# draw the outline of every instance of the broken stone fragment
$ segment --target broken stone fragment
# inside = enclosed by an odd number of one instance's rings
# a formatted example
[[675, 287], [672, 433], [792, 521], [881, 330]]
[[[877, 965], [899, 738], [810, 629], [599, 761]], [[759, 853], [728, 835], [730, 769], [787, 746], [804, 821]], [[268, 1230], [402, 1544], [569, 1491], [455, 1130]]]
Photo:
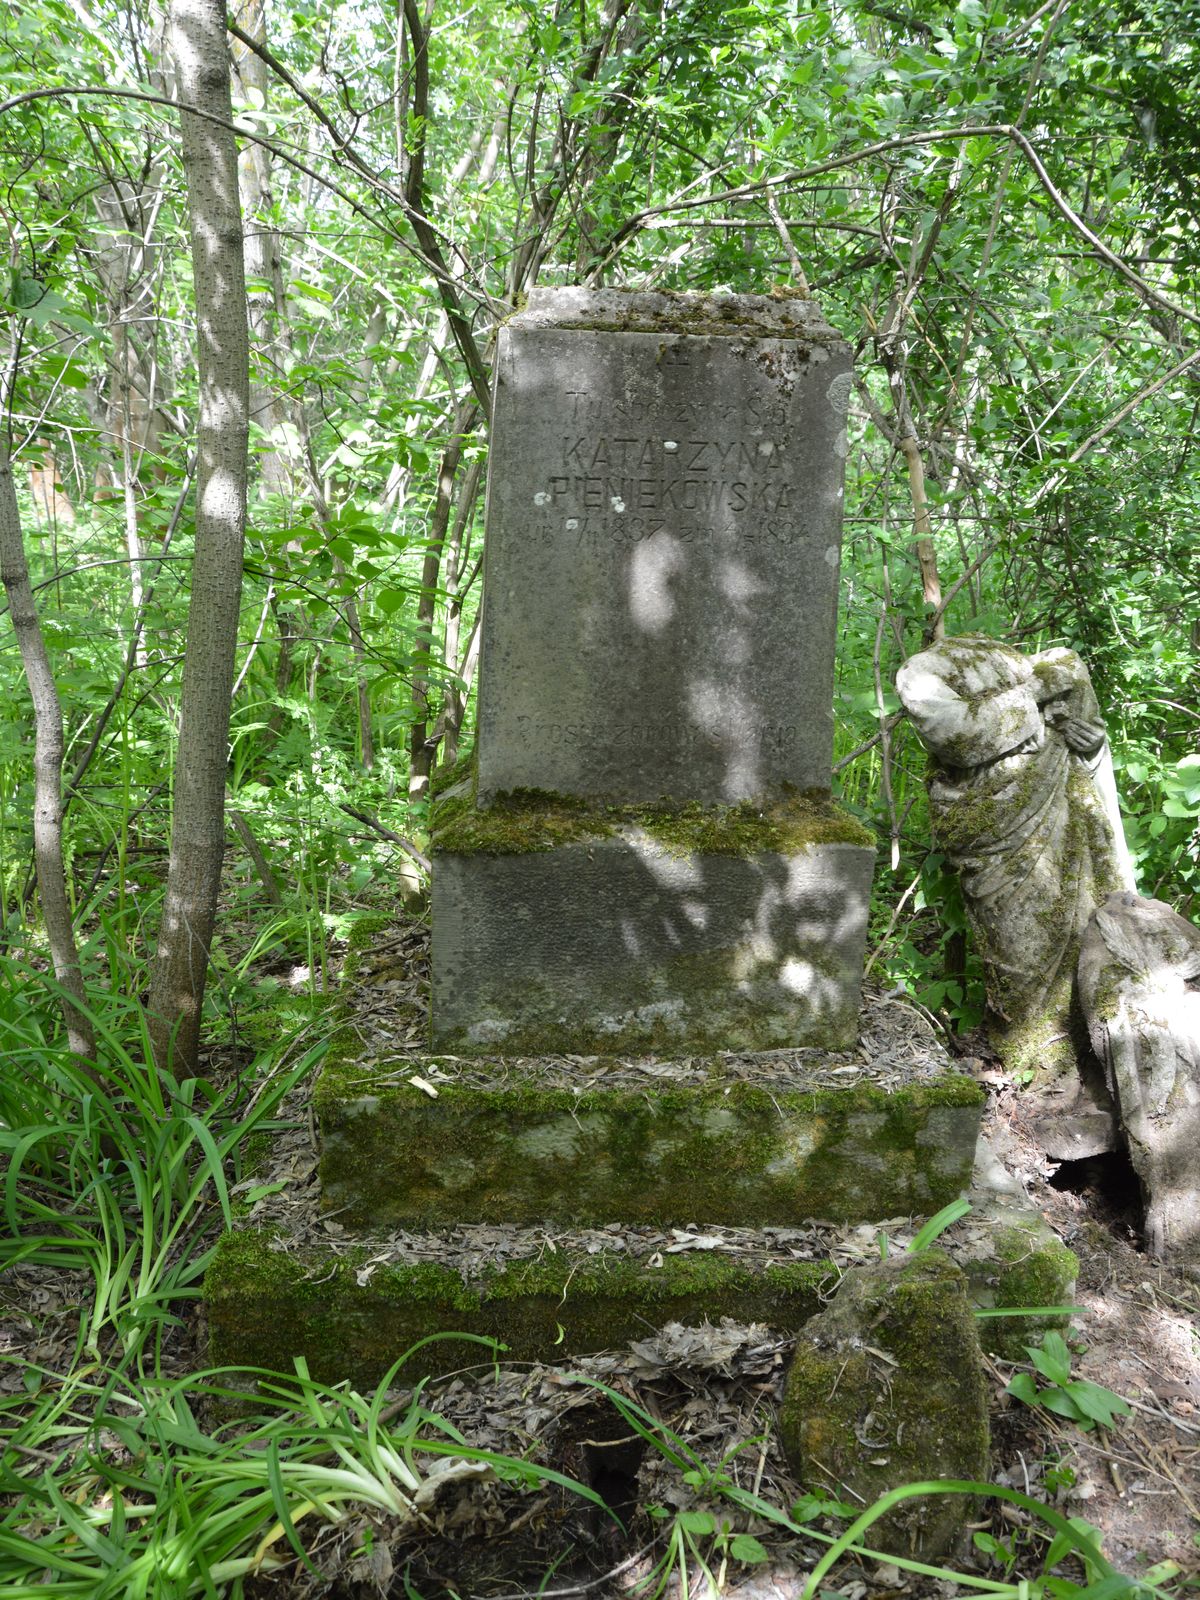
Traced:
[[1093, 1049], [1104, 1066], [1132, 1161], [1143, 1191], [1147, 1248], [1153, 1255], [1180, 1263], [1200, 1264], [1200, 962], [1200, 930], [1161, 901], [1125, 892], [1111, 894], [1091, 919], [1082, 941], [1078, 969], [1080, 995]]
[[[986, 1478], [988, 1463], [987, 1387], [979, 1342], [962, 1271], [937, 1250], [859, 1266], [846, 1274], [831, 1305], [801, 1329], [779, 1419], [780, 1438], [793, 1469], [806, 1488], [823, 1490], [864, 1509], [895, 1487], [921, 1480]], [[871, 1526], [863, 1542], [887, 1553], [933, 1558], [948, 1550], [963, 1528], [972, 1508], [968, 1495], [950, 1494], [904, 1500]]]

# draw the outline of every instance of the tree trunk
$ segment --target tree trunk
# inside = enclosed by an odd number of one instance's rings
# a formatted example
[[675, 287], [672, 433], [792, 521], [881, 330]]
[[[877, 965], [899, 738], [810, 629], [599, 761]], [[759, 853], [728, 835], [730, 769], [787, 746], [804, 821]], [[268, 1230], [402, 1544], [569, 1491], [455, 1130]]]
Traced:
[[457, 506], [447, 557], [445, 584], [447, 602], [443, 641], [443, 661], [446, 674], [446, 685], [441, 718], [442, 732], [441, 763], [449, 769], [457, 759], [458, 745], [466, 709], [469, 684], [460, 669], [461, 630], [464, 599], [473, 579], [464, 580], [469, 552], [469, 529], [482, 479], [483, 461], [477, 457], [468, 468]]
[[430, 737], [430, 673], [433, 662], [434, 629], [442, 555], [453, 505], [454, 489], [466, 435], [475, 422], [477, 410], [473, 400], [469, 398], [460, 403], [440, 466], [437, 491], [422, 569], [412, 683], [409, 795], [410, 801], [424, 801], [427, 797], [434, 756], [434, 744]]
[[[270, 151], [260, 143], [248, 140], [239, 159], [240, 196], [245, 217], [244, 260], [248, 288], [247, 305], [251, 341], [261, 363], [251, 387], [251, 416], [267, 440], [259, 458], [260, 485], [271, 493], [288, 494], [292, 486], [292, 463], [281, 443], [282, 410], [269, 377], [262, 376], [280, 358], [278, 326], [285, 296], [280, 237], [273, 223], [272, 161]], [[260, 56], [236, 39], [230, 45], [231, 65], [243, 96], [256, 91], [266, 107], [270, 86], [270, 72]], [[229, 7], [231, 21], [257, 42], [266, 45], [266, 29], [263, 0], [233, 0]]]
[[[178, 73], [182, 148], [190, 218], [198, 341], [199, 401], [195, 551], [183, 676], [169, 871], [149, 1004], [156, 1061], [182, 1077], [196, 1073], [202, 1005], [221, 873], [228, 732], [240, 603], [246, 504], [249, 384], [247, 313], [236, 144], [232, 133], [229, 64], [222, 0], [171, 0], [171, 37]], [[223, 125], [188, 114], [190, 105], [223, 119]]]
[[0, 577], [8, 599], [13, 630], [16, 634], [35, 715], [35, 782], [33, 823], [36, 878], [55, 977], [63, 992], [62, 1001], [70, 1050], [84, 1062], [93, 1061], [95, 1053], [93, 1028], [85, 1012], [86, 994], [74, 938], [73, 921], [68, 900], [62, 846], [62, 770], [64, 755], [64, 734], [61, 707], [32, 592], [7, 444], [0, 442]]

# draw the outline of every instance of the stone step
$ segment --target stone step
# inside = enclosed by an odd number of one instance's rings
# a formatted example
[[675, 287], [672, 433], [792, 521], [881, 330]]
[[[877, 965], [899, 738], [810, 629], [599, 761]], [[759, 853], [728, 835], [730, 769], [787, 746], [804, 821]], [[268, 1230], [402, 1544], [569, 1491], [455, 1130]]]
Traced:
[[[261, 1203], [250, 1223], [222, 1239], [206, 1278], [205, 1295], [213, 1363], [256, 1366], [285, 1371], [301, 1356], [318, 1380], [374, 1384], [404, 1352], [433, 1335], [469, 1335], [505, 1344], [507, 1360], [557, 1362], [638, 1339], [669, 1322], [718, 1324], [723, 1316], [791, 1333], [822, 1308], [844, 1270], [904, 1249], [917, 1231], [916, 1219], [892, 1219], [881, 1226], [814, 1224], [798, 1228], [607, 1228], [570, 1230], [472, 1225], [424, 1233], [359, 1236], [316, 1214], [314, 1192], [309, 1210], [274, 1195]], [[1073, 1291], [1077, 1261], [1017, 1193], [991, 1187], [985, 1155], [971, 1212], [937, 1241], [964, 1268], [975, 1305], [992, 1308], [1066, 1305]], [[402, 1382], [491, 1360], [489, 1351], [469, 1339], [449, 1337], [423, 1346], [405, 1366]], [[1014, 1357], [1059, 1317], [989, 1319], [981, 1324], [985, 1348]]]
[[738, 1226], [799, 1225], [813, 1218], [858, 1222], [904, 1215], [930, 1215], [968, 1188], [985, 1092], [934, 1046], [896, 1039], [886, 1000], [865, 1010], [863, 1044], [855, 1051], [792, 1050], [665, 1060], [562, 1057], [509, 1061], [415, 1056], [363, 1062], [349, 1038], [324, 1070], [313, 1099], [322, 1149], [320, 1172], [324, 1207], [351, 1227], [433, 1228], [471, 1222], [685, 1226], [700, 1221]]

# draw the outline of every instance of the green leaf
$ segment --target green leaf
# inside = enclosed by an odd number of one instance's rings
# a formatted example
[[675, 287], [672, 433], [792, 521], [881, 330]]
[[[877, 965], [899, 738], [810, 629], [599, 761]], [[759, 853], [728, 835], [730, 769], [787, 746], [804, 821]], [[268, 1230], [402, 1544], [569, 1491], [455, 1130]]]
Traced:
[[735, 1560], [748, 1564], [756, 1564], [766, 1562], [769, 1558], [768, 1551], [758, 1539], [746, 1533], [739, 1533], [729, 1541], [729, 1554]]
[[46, 291], [43, 285], [35, 279], [21, 276], [14, 270], [11, 280], [10, 293], [11, 304], [19, 311], [28, 312], [41, 301]]
[[91, 381], [91, 374], [86, 368], [71, 358], [56, 352], [50, 352], [43, 359], [43, 365], [52, 377], [66, 387], [78, 390], [86, 389]]
[[944, 1207], [926, 1222], [913, 1239], [909, 1247], [909, 1253], [916, 1254], [928, 1249], [937, 1238], [952, 1225], [970, 1212], [971, 1204], [967, 1199], [961, 1197]]
[[1039, 1395], [1035, 1381], [1030, 1374], [1024, 1373], [1014, 1374], [1006, 1389], [1007, 1393], [1029, 1405], [1037, 1406], [1040, 1402]]
[[1076, 1379], [1069, 1384], [1066, 1391], [1072, 1400], [1084, 1414], [1107, 1427], [1111, 1427], [1115, 1417], [1130, 1414], [1130, 1406], [1125, 1400], [1113, 1391], [1088, 1380]]
[[1107, 195], [1110, 200], [1118, 200], [1129, 194], [1132, 187], [1132, 174], [1129, 168], [1122, 168], [1107, 183]]
[[280, 1181], [255, 1186], [246, 1192], [245, 1199], [248, 1203], [252, 1204], [270, 1195], [280, 1192], [287, 1187], [286, 1182]]
[[716, 1532], [716, 1523], [711, 1513], [699, 1510], [680, 1511], [676, 1519], [677, 1525], [685, 1532], [699, 1536], [709, 1536]]
[[1041, 1347], [1026, 1347], [1031, 1361], [1037, 1370], [1052, 1383], [1064, 1386], [1071, 1379], [1070, 1354], [1061, 1334], [1049, 1329], [1044, 1335]]
[[1078, 1424], [1085, 1432], [1094, 1425], [1091, 1418], [1085, 1417], [1066, 1388], [1050, 1387], [1039, 1392], [1039, 1400], [1042, 1406], [1054, 1414], [1065, 1418]]

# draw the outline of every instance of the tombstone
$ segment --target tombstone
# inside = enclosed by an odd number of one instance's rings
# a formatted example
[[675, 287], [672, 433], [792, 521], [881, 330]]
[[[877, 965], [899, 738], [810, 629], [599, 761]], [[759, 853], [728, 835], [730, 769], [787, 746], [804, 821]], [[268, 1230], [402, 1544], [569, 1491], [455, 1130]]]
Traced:
[[476, 774], [436, 806], [434, 820], [432, 1039], [435, 1047], [460, 1053], [600, 1053], [635, 1049], [761, 1049], [810, 1043], [843, 1049], [855, 1039], [873, 849], [868, 833], [830, 802], [834, 651], [850, 352], [809, 300], [569, 289], [536, 291], [499, 334], [489, 484]]

